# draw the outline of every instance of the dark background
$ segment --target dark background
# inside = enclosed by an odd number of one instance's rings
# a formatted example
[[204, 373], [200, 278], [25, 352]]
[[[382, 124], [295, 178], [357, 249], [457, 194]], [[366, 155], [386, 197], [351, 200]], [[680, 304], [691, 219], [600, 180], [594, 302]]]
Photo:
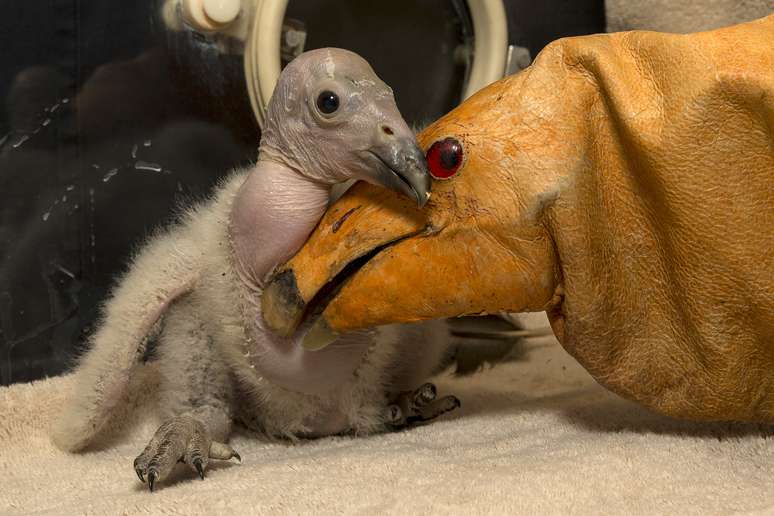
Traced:
[[[170, 219], [176, 206], [203, 198], [224, 173], [255, 158], [260, 135], [252, 114], [243, 77], [241, 55], [221, 55], [211, 40], [192, 32], [170, 33], [157, 16], [160, 6], [153, 1], [129, 2], [114, 0], [31, 0], [6, 3], [0, 23], [0, 272], [0, 384], [32, 380], [66, 371], [95, 322], [99, 304], [133, 251], [154, 228]], [[354, 50], [368, 59], [381, 77], [394, 88], [399, 106], [410, 123], [427, 123], [452, 108], [459, 99], [466, 67], [452, 58], [454, 48], [465, 41], [466, 24], [449, 0], [375, 2], [302, 0], [290, 3], [288, 16], [304, 21], [309, 32], [306, 48], [337, 46]], [[535, 56], [548, 42], [563, 36], [602, 32], [605, 26], [603, 0], [506, 0], [510, 42], [525, 47]]]

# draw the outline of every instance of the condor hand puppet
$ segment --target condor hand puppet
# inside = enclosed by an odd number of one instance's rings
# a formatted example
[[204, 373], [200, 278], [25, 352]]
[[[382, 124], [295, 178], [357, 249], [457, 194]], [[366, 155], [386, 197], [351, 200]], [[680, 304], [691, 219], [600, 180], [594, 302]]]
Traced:
[[494, 83], [424, 130], [419, 137], [434, 179], [432, 199], [424, 209], [391, 191], [361, 184], [331, 207], [301, 251], [282, 267], [264, 293], [264, 315], [278, 333], [289, 333], [303, 320], [316, 318], [306, 345], [320, 348], [334, 335], [372, 326], [471, 314], [546, 310], [558, 340], [599, 382], [614, 392], [668, 415], [699, 420], [774, 421], [774, 15], [761, 20], [716, 31], [686, 35], [635, 32], [564, 39], [549, 45], [526, 71]]

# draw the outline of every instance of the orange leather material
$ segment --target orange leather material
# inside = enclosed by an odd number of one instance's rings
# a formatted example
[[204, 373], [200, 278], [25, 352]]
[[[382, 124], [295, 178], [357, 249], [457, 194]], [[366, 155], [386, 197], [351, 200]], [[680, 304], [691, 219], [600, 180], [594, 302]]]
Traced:
[[[374, 188], [364, 183], [357, 183], [341, 201], [329, 208], [314, 232], [307, 241], [304, 248], [306, 252], [299, 253], [283, 266], [278, 269], [277, 275], [286, 270], [303, 270], [305, 274], [297, 279], [297, 286], [300, 297], [307, 304], [327, 282], [342, 270], [349, 262], [366, 254], [373, 249], [403, 237], [421, 232], [425, 225], [424, 215], [418, 209], [414, 200], [380, 187]], [[376, 220], [385, 219], [391, 222], [389, 231], [363, 231], [358, 222], [363, 219]]]
[[[341, 331], [381, 324], [500, 310], [546, 309], [561, 344], [605, 387], [666, 414], [694, 419], [774, 421], [774, 17], [715, 31], [686, 35], [634, 32], [563, 39], [550, 44], [527, 70], [487, 87], [421, 133], [423, 148], [450, 135], [462, 142], [466, 158], [457, 176], [433, 185], [433, 196], [423, 215], [430, 232], [408, 238], [382, 251], [351, 278], [322, 314], [331, 329]], [[389, 212], [349, 219], [348, 246], [363, 250], [378, 232], [391, 232], [403, 215]], [[325, 249], [327, 261], [350, 260], [336, 245], [338, 233], [328, 232], [322, 245], [316, 234], [298, 256]], [[300, 285], [313, 270], [299, 261], [294, 271]], [[333, 211], [352, 202], [353, 196], [343, 198]]]

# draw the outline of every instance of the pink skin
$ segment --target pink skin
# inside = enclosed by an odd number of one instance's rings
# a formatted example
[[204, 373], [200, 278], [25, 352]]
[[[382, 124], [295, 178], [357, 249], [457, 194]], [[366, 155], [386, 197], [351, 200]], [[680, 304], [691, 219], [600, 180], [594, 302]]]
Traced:
[[237, 269], [241, 278], [256, 294], [256, 332], [253, 350], [249, 359], [257, 373], [278, 385], [288, 389], [311, 394], [317, 394], [331, 390], [346, 381], [357, 366], [369, 342], [360, 335], [348, 336], [319, 351], [308, 351], [301, 346], [300, 336], [288, 339], [273, 335], [264, 325], [260, 312], [260, 295], [264, 280], [278, 264], [284, 263], [302, 246], [326, 210], [328, 203], [330, 187], [310, 180], [282, 165], [259, 161], [240, 190], [234, 202], [231, 223], [231, 237], [235, 252]]
[[270, 161], [260, 160], [251, 172], [235, 198], [231, 215], [231, 239], [238, 259], [237, 266], [242, 280], [255, 287], [262, 288], [264, 279], [277, 265], [285, 262], [303, 245], [327, 208], [330, 191], [330, 187], [321, 183], [312, 181], [287, 167]]
[[[300, 249], [327, 209], [331, 185], [354, 178], [391, 188], [413, 197], [422, 205], [427, 201], [430, 184], [422, 151], [418, 148], [414, 135], [399, 113], [390, 88], [377, 77], [366, 61], [351, 52], [337, 49], [321, 49], [306, 53], [295, 60], [283, 71], [268, 108], [258, 161], [235, 198], [230, 217], [230, 234], [240, 278], [255, 294], [256, 309], [255, 348], [247, 359], [259, 375], [287, 389], [315, 394], [331, 390], [351, 377], [369, 343], [362, 333], [353, 334], [319, 351], [308, 351], [302, 347], [300, 335], [285, 339], [270, 332], [261, 316], [260, 297], [266, 277]], [[315, 101], [323, 90], [338, 94], [340, 105], [334, 113], [321, 113]]]

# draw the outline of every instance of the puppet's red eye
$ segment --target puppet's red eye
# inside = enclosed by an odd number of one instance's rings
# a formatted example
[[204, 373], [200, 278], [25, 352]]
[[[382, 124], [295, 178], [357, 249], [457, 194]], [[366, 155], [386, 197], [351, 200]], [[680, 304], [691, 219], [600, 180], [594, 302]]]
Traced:
[[427, 152], [426, 157], [430, 173], [435, 179], [448, 179], [455, 175], [462, 163], [463, 159], [463, 151], [461, 143], [453, 138], [449, 137], [435, 142]]

